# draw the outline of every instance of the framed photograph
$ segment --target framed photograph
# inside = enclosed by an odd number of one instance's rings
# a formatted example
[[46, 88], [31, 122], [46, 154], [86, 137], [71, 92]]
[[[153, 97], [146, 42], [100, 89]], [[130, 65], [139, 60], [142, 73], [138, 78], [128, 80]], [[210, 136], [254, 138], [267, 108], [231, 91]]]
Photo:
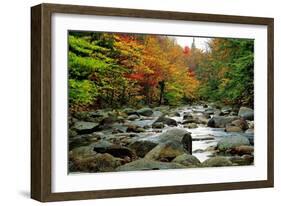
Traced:
[[131, 196], [228, 190], [273, 187], [274, 173], [273, 156], [274, 152], [273, 133], [274, 128], [273, 63], [273, 19], [269, 18], [144, 10], [49, 4], [41, 4], [31, 8], [31, 80], [31, 197], [42, 202]]

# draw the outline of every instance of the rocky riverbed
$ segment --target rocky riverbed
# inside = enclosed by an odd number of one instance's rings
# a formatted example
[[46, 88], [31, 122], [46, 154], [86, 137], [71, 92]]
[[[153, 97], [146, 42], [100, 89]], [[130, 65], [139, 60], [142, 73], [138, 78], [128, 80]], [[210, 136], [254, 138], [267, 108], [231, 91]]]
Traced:
[[72, 114], [69, 118], [69, 172], [106, 172], [140, 170], [151, 170], [185, 168], [187, 168], [252, 165], [254, 162], [254, 113], [252, 109], [246, 107], [234, 108], [229, 106], [221, 107], [214, 106], [213, 104], [190, 105], [173, 108], [166, 106], [151, 108], [143, 108], [137, 109], [131, 108], [127, 108], [115, 110], [107, 109], [88, 112], [79, 112]]

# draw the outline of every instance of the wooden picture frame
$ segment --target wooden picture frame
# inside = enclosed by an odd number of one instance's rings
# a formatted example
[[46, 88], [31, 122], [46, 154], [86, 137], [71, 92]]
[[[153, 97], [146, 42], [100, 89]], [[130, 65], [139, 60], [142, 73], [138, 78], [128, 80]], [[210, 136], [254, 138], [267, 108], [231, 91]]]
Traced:
[[[198, 192], [228, 190], [258, 188], [273, 187], [274, 181], [274, 144], [273, 140], [274, 132], [274, 96], [273, 55], [274, 21], [272, 18], [250, 17], [207, 14], [177, 12], [111, 8], [69, 5], [47, 4], [41, 4], [31, 8], [31, 197], [42, 202], [101, 198], [165, 194]], [[148, 187], [129, 189], [118, 189], [87, 191], [54, 193], [51, 188], [52, 184], [51, 139], [51, 123], [52, 119], [51, 110], [51, 101], [52, 97], [51, 86], [51, 31], [52, 27], [51, 22], [51, 18], [54, 13], [59, 13], [83, 15], [113, 16], [124, 17], [132, 17], [152, 19], [160, 19], [177, 20], [199, 22], [214, 22], [239, 24], [262, 25], [267, 26], [267, 77], [268, 81], [267, 90], [268, 94], [267, 99], [267, 113], [268, 117], [267, 128], [267, 180], [208, 184], [184, 185], [179, 186], [175, 185], [156, 187]]]

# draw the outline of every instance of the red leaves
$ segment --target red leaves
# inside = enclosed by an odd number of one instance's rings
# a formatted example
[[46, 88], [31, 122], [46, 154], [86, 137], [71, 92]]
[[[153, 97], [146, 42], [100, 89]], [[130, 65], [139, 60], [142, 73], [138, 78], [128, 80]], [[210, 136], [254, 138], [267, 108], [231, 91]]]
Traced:
[[185, 46], [183, 50], [183, 52], [187, 57], [190, 53], [190, 48], [187, 46]]
[[142, 80], [144, 78], [144, 74], [138, 73], [134, 73], [132, 74], [128, 74], [124, 76], [127, 78], [133, 80]]

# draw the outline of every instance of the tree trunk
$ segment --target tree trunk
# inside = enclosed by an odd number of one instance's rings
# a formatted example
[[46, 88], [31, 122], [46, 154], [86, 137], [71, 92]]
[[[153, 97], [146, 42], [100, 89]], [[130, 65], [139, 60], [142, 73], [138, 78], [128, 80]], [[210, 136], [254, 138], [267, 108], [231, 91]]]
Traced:
[[147, 85], [144, 85], [144, 94], [146, 98], [145, 99], [146, 104], [149, 105], [150, 103], [150, 97], [149, 93], [150, 89], [149, 85], [145, 84]]
[[164, 91], [165, 87], [165, 81], [164, 80], [159, 82], [160, 90], [159, 105], [161, 105], [163, 100]]

